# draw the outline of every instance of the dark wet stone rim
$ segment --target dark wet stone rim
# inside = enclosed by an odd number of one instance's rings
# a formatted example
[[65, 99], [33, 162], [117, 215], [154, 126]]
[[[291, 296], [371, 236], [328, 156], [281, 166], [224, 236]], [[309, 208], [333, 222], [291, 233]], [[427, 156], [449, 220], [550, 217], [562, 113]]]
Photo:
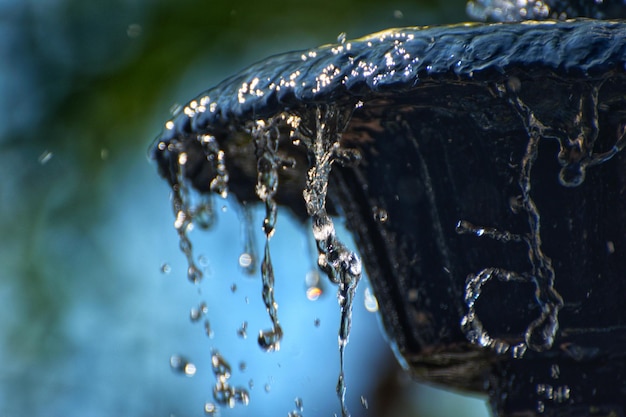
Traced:
[[536, 22], [485, 24], [476, 23], [420, 28], [391, 29], [341, 44], [325, 45], [315, 49], [285, 53], [260, 61], [201, 94], [173, 117], [157, 140], [164, 141], [194, 133], [209, 133], [235, 126], [238, 122], [265, 118], [308, 104], [365, 100], [375, 95], [400, 93], [405, 94], [427, 82], [481, 82], [492, 81], [514, 70], [534, 71], [563, 78], [605, 78], [609, 72], [626, 73], [626, 22], [583, 19], [561, 22]]

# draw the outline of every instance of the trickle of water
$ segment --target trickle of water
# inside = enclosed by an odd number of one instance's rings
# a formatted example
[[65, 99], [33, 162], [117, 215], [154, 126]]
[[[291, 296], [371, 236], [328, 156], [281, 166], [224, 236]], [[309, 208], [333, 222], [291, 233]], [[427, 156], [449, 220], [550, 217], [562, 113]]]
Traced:
[[285, 161], [278, 156], [279, 133], [276, 120], [271, 119], [267, 121], [259, 120], [250, 128], [251, 135], [254, 139], [257, 158], [257, 177], [256, 194], [265, 205], [265, 216], [263, 222], [263, 229], [266, 237], [264, 254], [261, 266], [262, 283], [263, 287], [262, 297], [273, 327], [269, 330], [259, 330], [258, 343], [264, 351], [275, 351], [279, 350], [283, 332], [278, 319], [278, 305], [275, 300], [274, 293], [274, 272], [270, 254], [270, 240], [275, 230], [277, 211], [277, 206], [274, 199], [279, 183], [278, 170], [285, 166]]
[[[554, 287], [555, 275], [551, 260], [542, 250], [541, 231], [541, 220], [539, 211], [531, 196], [531, 177], [532, 167], [538, 155], [539, 141], [547, 135], [554, 136], [554, 132], [539, 122], [532, 111], [516, 94], [509, 91], [508, 100], [520, 117], [528, 136], [528, 144], [521, 162], [518, 183], [522, 195], [515, 198], [515, 211], [526, 214], [530, 232], [524, 235], [518, 235], [492, 228], [478, 227], [464, 220], [457, 222], [457, 233], [470, 233], [480, 237], [487, 237], [504, 243], [513, 242], [524, 242], [528, 249], [527, 255], [532, 267], [530, 273], [520, 273], [499, 268], [485, 268], [477, 274], [473, 274], [468, 277], [466, 284], [465, 301], [468, 311], [461, 321], [461, 326], [468, 339], [473, 343], [502, 352], [509, 351], [510, 345], [506, 341], [491, 337], [477, 317], [475, 303], [480, 296], [483, 287], [492, 277], [504, 282], [532, 282], [536, 288], [536, 301], [541, 309], [540, 316], [528, 325], [524, 335], [524, 342], [513, 345], [511, 351], [514, 358], [522, 357], [527, 347], [536, 351], [543, 351], [552, 347], [558, 328], [558, 314], [564, 303], [562, 298]], [[500, 92], [506, 94], [506, 87], [501, 87]], [[565, 169], [571, 161], [564, 163], [560, 160]], [[596, 117], [592, 123], [597, 125], [597, 112]], [[562, 185], [570, 186], [579, 185], [571, 183]], [[597, 96], [595, 103], [592, 107], [596, 108]], [[589, 142], [595, 141], [595, 135]], [[623, 140], [623, 133], [618, 142]]]
[[196, 374], [196, 366], [183, 356], [179, 355], [172, 355], [170, 358], [170, 366], [172, 370], [180, 374], [183, 374], [190, 377]]
[[[176, 179], [172, 186], [172, 206], [175, 216], [174, 226], [179, 236], [179, 245], [181, 250], [186, 257], [188, 265], [187, 275], [189, 280], [194, 283], [198, 283], [202, 278], [202, 272], [196, 265], [193, 258], [192, 245], [187, 233], [196, 225], [202, 229], [208, 229], [214, 224], [215, 218], [212, 196], [208, 195], [202, 195], [190, 191], [186, 174], [187, 165], [190, 157], [188, 153], [181, 149], [178, 159]], [[225, 164], [225, 154], [219, 147], [214, 137], [210, 135], [199, 135], [197, 138], [208, 161], [212, 163], [216, 176], [210, 181], [210, 189], [223, 197], [227, 196], [228, 176]], [[174, 143], [167, 145], [161, 141], [157, 147], [183, 147], [180, 143]]]
[[306, 146], [309, 154], [309, 167], [305, 189], [303, 193], [308, 214], [312, 219], [313, 234], [316, 241], [319, 256], [318, 264], [333, 283], [338, 284], [338, 300], [341, 310], [340, 328], [338, 337], [340, 360], [340, 370], [336, 390], [340, 401], [343, 417], [350, 415], [345, 403], [344, 353], [348, 340], [351, 327], [352, 307], [357, 286], [361, 276], [361, 262], [357, 255], [351, 251], [336, 237], [334, 225], [326, 210], [326, 199], [329, 176], [333, 162], [337, 160], [350, 161], [358, 158], [351, 152], [340, 148], [340, 137], [350, 119], [351, 112], [343, 112], [334, 105], [317, 106], [313, 118], [310, 114], [301, 120], [294, 133]]

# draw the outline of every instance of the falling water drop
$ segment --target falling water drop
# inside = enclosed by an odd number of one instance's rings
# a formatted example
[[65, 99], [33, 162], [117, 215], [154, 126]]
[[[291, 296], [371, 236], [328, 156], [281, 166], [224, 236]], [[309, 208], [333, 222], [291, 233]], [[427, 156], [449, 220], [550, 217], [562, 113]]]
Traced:
[[379, 305], [378, 307], [378, 302], [375, 296], [369, 287], [367, 287], [364, 292], [364, 305], [367, 311], [374, 313], [378, 311]]

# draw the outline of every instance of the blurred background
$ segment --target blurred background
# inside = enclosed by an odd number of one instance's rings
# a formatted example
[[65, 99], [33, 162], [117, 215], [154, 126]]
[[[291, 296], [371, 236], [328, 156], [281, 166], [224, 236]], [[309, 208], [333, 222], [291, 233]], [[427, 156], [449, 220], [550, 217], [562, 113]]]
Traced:
[[[3, 180], [0, 189], [0, 357], [0, 416], [202, 416], [215, 382], [210, 361], [212, 348], [218, 350], [233, 368], [230, 384], [248, 389], [251, 404], [217, 411], [220, 416], [284, 416], [294, 411], [309, 417], [341, 413], [334, 389], [338, 373], [337, 331], [339, 315], [334, 286], [323, 282], [318, 300], [307, 299], [305, 277], [314, 270], [313, 245], [306, 228], [285, 212], [280, 212], [272, 249], [277, 281], [276, 296], [285, 335], [280, 352], [264, 353], [256, 346], [257, 331], [270, 325], [261, 302], [260, 274], [246, 275], [237, 262], [243, 250], [241, 211], [228, 200], [218, 200], [219, 222], [211, 232], [192, 232], [196, 258], [206, 274], [199, 286], [186, 281], [186, 260], [178, 248], [168, 189], [146, 156], [151, 143], [175, 107], [244, 67], [271, 54], [333, 42], [344, 31], [349, 39], [390, 27], [466, 21], [464, 1], [270, 0], [265, 2], [216, 0], [118, 0], [98, 1], [58, 0], [0, 0], [0, 168]], [[488, 416], [484, 399], [455, 394], [413, 383], [401, 372], [383, 338], [364, 280], [359, 289], [346, 366], [347, 397], [352, 416]], [[261, 211], [252, 210], [258, 253], [262, 245]], [[178, 355], [193, 363], [187, 374], [169, 366]], [[195, 323], [190, 320], [190, 310], [206, 303], [206, 315]], [[347, 232], [339, 230], [349, 247], [354, 247]], [[211, 338], [205, 333], [204, 319], [211, 324]]]

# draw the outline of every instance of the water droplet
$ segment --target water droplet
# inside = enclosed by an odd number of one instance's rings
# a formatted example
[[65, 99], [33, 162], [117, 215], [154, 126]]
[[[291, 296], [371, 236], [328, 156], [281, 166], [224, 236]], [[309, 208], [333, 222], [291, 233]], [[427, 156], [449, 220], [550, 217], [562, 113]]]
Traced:
[[204, 324], [205, 334], [210, 338], [212, 339], [214, 336], [214, 334], [209, 321], [205, 319]]
[[545, 409], [545, 405], [544, 402], [539, 400], [538, 402], [537, 400], [537, 408], [536, 408], [538, 413], [544, 413]]
[[238, 329], [237, 332], [237, 334], [240, 338], [245, 339], [247, 338], [247, 328], [248, 324], [245, 320]]
[[337, 42], [340, 44], [345, 44], [347, 36], [348, 35], [344, 32], [341, 32], [337, 37]]
[[243, 372], [247, 369], [247, 365], [246, 362], [242, 361], [239, 364], [239, 369], [242, 373]]
[[38, 162], [42, 165], [44, 165], [50, 161], [53, 156], [53, 153], [50, 151], [46, 150], [41, 154], [40, 154], [38, 158]]
[[400, 10], [394, 10], [393, 15], [394, 18], [397, 19], [403, 19], [404, 15], [402, 11]]
[[210, 264], [210, 262], [206, 255], [199, 255], [198, 258], [198, 264], [204, 269], [206, 269]]
[[242, 253], [239, 258], [239, 264], [241, 268], [248, 269], [252, 264], [252, 256], [248, 253]]
[[206, 402], [204, 408], [205, 415], [206, 414], [210, 416], [217, 416], [219, 413], [218, 408], [214, 403], [210, 402]]
[[367, 287], [364, 292], [364, 304], [367, 311], [372, 312], [377, 312], [379, 307], [378, 302], [376, 298], [372, 292], [369, 287]]
[[132, 39], [135, 39], [141, 36], [143, 29], [141, 25], [137, 23], [133, 23], [128, 25], [127, 30], [127, 36]]
[[195, 375], [196, 371], [196, 366], [183, 356], [179, 355], [172, 355], [170, 358], [170, 366], [172, 370], [178, 373], [183, 374], [187, 376], [191, 376]]
[[558, 379], [560, 376], [560, 368], [558, 364], [552, 364], [550, 368], [550, 376], [554, 379]]
[[264, 389], [266, 393], [269, 393], [271, 390], [271, 385], [268, 383], [267, 382], [264, 386]]
[[260, 330], [259, 335], [257, 340], [260, 347], [265, 351], [269, 352], [274, 351], [278, 351], [280, 348], [280, 342], [282, 338], [282, 328], [278, 328], [275, 330]]
[[374, 208], [373, 206], [373, 217], [375, 221], [382, 224], [387, 222], [388, 218], [388, 213], [385, 209], [381, 208], [375, 206]]
[[237, 286], [234, 282], [232, 285], [231, 283], [230, 289], [232, 293], [235, 293], [237, 290]]
[[363, 408], [367, 410], [369, 407], [368, 401], [366, 397], [362, 395], [361, 397], [360, 395], [360, 401]]
[[521, 359], [525, 354], [527, 350], [527, 346], [524, 344], [519, 344], [512, 347], [512, 355], [514, 359]]
[[191, 308], [190, 313], [190, 318], [192, 322], [196, 322], [200, 320], [208, 311], [207, 303], [203, 302], [197, 307]]
[[197, 284], [201, 279], [203, 275], [201, 271], [194, 265], [190, 265], [188, 268], [187, 275], [189, 281], [195, 284]]
[[307, 298], [311, 301], [316, 301], [322, 294], [322, 289], [318, 287], [311, 287], [307, 288], [306, 293]]
[[171, 271], [171, 266], [167, 263], [163, 263], [160, 268], [160, 271], [164, 274], [169, 274]]
[[303, 417], [303, 403], [301, 398], [297, 397], [296, 397], [294, 401], [295, 403], [295, 409], [292, 411], [288, 413], [288, 417]]
[[318, 318], [317, 317], [314, 321], [314, 325], [315, 327], [319, 327], [321, 323], [320, 319]]

